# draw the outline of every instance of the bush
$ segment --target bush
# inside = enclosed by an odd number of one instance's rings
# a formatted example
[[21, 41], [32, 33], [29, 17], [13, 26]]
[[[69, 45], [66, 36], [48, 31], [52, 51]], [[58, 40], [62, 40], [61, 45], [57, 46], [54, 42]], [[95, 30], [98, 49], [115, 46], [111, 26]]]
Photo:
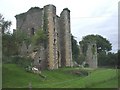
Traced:
[[20, 66], [25, 68], [32, 65], [32, 59], [28, 57], [19, 57], [21, 56], [8, 57], [4, 56], [3, 59], [3, 63], [11, 63], [16, 64]]
[[85, 67], [89, 67], [89, 64], [86, 63], [84, 66]]

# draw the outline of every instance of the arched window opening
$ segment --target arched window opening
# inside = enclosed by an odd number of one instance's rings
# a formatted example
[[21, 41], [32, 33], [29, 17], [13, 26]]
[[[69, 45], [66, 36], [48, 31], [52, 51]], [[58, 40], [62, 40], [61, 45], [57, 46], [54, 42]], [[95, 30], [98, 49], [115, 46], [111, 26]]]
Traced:
[[41, 60], [39, 60], [39, 63], [41, 63]]
[[55, 25], [55, 17], [53, 17], [53, 21]]
[[57, 44], [56, 43], [56, 39], [54, 39], [54, 41], [53, 45]]
[[31, 35], [35, 35], [34, 34], [35, 29], [33, 28], [31, 28]]

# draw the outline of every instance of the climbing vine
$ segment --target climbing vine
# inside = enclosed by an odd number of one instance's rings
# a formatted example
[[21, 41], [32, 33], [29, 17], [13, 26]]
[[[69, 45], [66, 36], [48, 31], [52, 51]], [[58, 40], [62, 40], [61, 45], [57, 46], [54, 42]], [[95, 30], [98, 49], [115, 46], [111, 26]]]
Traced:
[[46, 42], [47, 38], [47, 35], [46, 35], [44, 30], [39, 29], [36, 33], [32, 38], [32, 42], [34, 45], [38, 45], [42, 43]]

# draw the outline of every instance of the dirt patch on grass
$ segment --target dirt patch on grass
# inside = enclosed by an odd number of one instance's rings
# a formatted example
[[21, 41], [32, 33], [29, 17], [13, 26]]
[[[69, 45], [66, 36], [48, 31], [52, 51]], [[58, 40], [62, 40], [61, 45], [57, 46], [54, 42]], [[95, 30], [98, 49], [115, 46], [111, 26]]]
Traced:
[[88, 76], [89, 74], [89, 72], [84, 70], [69, 70], [71, 71], [66, 71], [66, 73], [67, 73], [79, 76]]

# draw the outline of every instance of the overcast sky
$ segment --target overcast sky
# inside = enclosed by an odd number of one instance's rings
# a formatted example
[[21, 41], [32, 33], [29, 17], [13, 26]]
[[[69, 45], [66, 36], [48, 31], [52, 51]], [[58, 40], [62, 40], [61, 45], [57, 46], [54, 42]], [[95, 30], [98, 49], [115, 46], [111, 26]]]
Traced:
[[114, 52], [116, 52], [118, 48], [118, 3], [120, 0], [0, 0], [0, 13], [4, 16], [6, 20], [8, 20], [12, 21], [12, 23], [11, 30], [16, 28], [16, 20], [14, 16], [17, 14], [19, 14], [28, 11], [31, 7], [35, 7], [36, 6], [41, 8], [46, 5], [49, 4], [54, 4], [56, 7], [57, 11], [57, 15], [60, 15], [61, 11], [65, 8], [69, 8], [71, 12], [71, 30], [72, 34], [77, 38], [74, 38], [78, 41], [82, 40], [82, 37], [87, 35], [90, 34], [97, 34], [101, 35], [106, 38], [111, 42], [113, 47], [112, 50]]

